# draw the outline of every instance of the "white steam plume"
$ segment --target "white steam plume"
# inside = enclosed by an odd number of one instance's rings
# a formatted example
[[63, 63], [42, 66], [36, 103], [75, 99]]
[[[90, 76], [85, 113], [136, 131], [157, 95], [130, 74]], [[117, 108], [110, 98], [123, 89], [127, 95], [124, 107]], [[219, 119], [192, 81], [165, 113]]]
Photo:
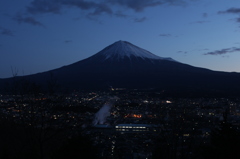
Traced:
[[95, 115], [95, 118], [93, 122], [93, 125], [100, 124], [104, 124], [106, 120], [106, 118], [110, 115], [110, 111], [114, 103], [117, 99], [120, 99], [117, 97], [111, 97], [103, 106]]

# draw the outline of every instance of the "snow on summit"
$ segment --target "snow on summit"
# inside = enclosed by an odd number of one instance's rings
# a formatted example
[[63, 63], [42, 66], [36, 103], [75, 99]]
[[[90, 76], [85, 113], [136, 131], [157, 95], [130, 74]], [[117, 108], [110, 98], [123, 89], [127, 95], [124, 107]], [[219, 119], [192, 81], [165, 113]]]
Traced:
[[139, 57], [143, 59], [156, 59], [165, 60], [174, 61], [173, 59], [169, 58], [163, 58], [153, 54], [150, 52], [134, 45], [126, 41], [122, 41], [120, 40], [110, 45], [98, 53], [105, 56], [106, 58], [104, 59], [109, 59], [113, 58], [122, 59], [125, 57], [131, 58], [131, 56]]

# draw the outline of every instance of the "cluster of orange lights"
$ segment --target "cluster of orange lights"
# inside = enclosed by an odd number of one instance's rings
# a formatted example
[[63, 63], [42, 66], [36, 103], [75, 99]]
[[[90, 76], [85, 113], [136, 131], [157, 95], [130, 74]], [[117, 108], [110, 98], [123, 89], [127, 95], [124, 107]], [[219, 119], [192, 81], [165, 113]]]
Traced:
[[124, 118], [130, 117], [137, 118], [141, 118], [143, 116], [140, 114], [127, 114], [129, 115], [125, 115]]

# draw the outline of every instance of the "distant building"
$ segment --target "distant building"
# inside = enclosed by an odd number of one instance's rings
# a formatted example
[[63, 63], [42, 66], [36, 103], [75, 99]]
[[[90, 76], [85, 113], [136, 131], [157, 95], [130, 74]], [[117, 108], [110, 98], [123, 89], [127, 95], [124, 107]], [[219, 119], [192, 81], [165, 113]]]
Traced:
[[160, 130], [160, 127], [155, 125], [145, 124], [119, 124], [115, 126], [115, 130], [118, 132], [134, 133], [147, 132], [155, 132]]

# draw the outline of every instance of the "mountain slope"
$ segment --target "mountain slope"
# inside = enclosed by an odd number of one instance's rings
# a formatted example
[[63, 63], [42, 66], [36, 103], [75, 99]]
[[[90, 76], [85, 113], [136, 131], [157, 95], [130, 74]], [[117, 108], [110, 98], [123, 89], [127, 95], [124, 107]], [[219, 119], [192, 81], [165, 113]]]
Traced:
[[[64, 89], [74, 90], [89, 89], [108, 89], [111, 85], [112, 87], [135, 88], [147, 89], [151, 88], [182, 92], [186, 91], [193, 92], [203, 92], [207, 91], [227, 93], [238, 93], [240, 89], [238, 82], [240, 81], [240, 74], [236, 73], [230, 73], [214, 71], [202, 68], [195, 67], [178, 62], [170, 58], [165, 58], [157, 56], [128, 42], [123, 41], [119, 41], [110, 45], [94, 55], [88, 58], [66, 66], [53, 70], [28, 76], [18, 77], [18, 79], [26, 79], [44, 85], [52, 81], [56, 82]], [[2, 81], [10, 81], [14, 79], [6, 79]]]

